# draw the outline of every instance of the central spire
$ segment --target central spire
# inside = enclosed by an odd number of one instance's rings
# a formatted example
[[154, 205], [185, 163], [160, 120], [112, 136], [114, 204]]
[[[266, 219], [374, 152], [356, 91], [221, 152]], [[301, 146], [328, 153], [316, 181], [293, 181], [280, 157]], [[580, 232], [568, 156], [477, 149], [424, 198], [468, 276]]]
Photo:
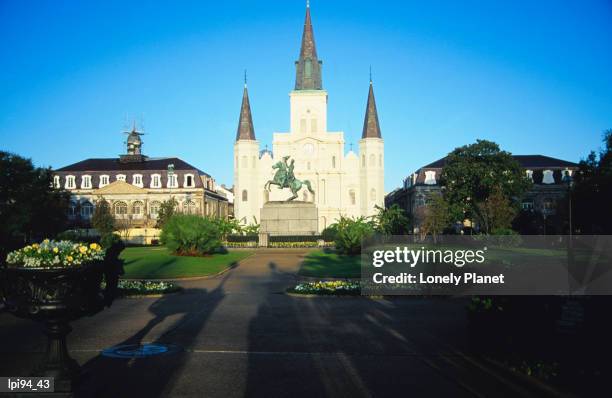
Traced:
[[311, 18], [309, 3], [307, 3], [305, 20], [299, 59], [296, 63], [296, 77], [295, 90], [322, 90], [322, 75], [321, 70], [323, 61], [319, 61], [317, 55]]

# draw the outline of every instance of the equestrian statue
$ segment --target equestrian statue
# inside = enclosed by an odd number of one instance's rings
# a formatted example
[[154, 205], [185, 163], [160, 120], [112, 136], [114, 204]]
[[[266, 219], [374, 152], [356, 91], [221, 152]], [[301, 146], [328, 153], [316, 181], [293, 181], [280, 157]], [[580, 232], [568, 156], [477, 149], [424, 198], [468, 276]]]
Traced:
[[264, 188], [271, 192], [271, 185], [277, 185], [279, 189], [289, 188], [294, 195], [287, 200], [292, 201], [298, 197], [298, 193], [304, 185], [314, 196], [314, 192], [309, 181], [307, 180], [301, 181], [296, 178], [294, 174], [294, 158], [288, 163], [289, 156], [284, 156], [282, 160], [273, 165], [272, 168], [277, 170], [272, 180], [268, 180], [264, 186]]

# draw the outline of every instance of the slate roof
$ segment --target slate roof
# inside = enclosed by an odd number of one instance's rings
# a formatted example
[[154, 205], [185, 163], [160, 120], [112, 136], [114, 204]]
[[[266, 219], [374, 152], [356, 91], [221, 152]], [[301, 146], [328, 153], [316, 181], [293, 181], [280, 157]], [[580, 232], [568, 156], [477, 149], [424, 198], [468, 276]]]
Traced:
[[381, 138], [381, 134], [377, 112], [374, 94], [372, 81], [370, 81], [368, 97], [362, 135], [362, 138]]
[[247, 86], [245, 82], [239, 120], [236, 137], [236, 141], [241, 140], [255, 140], [255, 134], [249, 100]]
[[[305, 20], [299, 59], [296, 63], [296, 77], [295, 90], [322, 90], [322, 84], [321, 61], [318, 60], [314, 37], [314, 34], [311, 20], [310, 7], [307, 5]], [[309, 63], [308, 67], [305, 65]]]
[[[550, 168], [569, 167], [578, 167], [577, 163], [567, 161], [542, 155], [512, 155], [512, 157], [518, 161], [522, 168], [526, 169], [543, 168], [552, 167]], [[424, 169], [428, 169], [443, 168], [446, 162], [446, 157], [444, 157], [421, 168]]]
[[165, 158], [146, 158], [141, 162], [120, 162], [118, 158], [91, 158], [54, 170], [58, 172], [73, 172], [96, 171], [130, 171], [167, 170], [169, 164], [173, 164], [175, 170], [179, 171], [184, 170], [195, 170], [201, 175], [209, 175], [177, 157], [169, 157]]

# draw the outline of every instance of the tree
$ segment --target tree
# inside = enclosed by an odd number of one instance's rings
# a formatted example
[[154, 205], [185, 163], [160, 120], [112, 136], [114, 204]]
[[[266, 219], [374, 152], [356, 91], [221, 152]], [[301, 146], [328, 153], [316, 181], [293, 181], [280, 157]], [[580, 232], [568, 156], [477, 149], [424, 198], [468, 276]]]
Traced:
[[52, 169], [35, 167], [30, 160], [8, 152], [0, 151], [0, 220], [0, 255], [4, 258], [5, 252], [30, 239], [55, 236], [59, 232], [65, 229], [67, 225], [67, 213], [69, 206], [70, 194], [64, 190], [52, 186]]
[[97, 201], [92, 217], [92, 225], [98, 232], [102, 236], [108, 235], [114, 231], [115, 227], [115, 220], [110, 211], [110, 206], [108, 202], [102, 197]]
[[363, 217], [352, 218], [341, 216], [337, 223], [337, 231], [335, 239], [335, 245], [337, 250], [340, 254], [351, 255], [356, 255], [361, 253], [361, 247], [363, 240], [371, 237], [374, 233], [374, 227], [372, 222]]
[[377, 205], [375, 207], [378, 213], [373, 217], [377, 232], [387, 235], [402, 235], [408, 232], [409, 228], [409, 220], [405, 213], [405, 211], [396, 204], [394, 204], [388, 208], [384, 208]]
[[513, 221], [517, 214], [517, 209], [511, 204], [509, 199], [505, 197], [501, 189], [496, 188], [488, 198], [481, 202], [477, 203], [477, 221], [479, 222], [482, 231], [488, 234], [500, 229], [510, 229]]
[[518, 202], [531, 186], [531, 182], [526, 176], [520, 165], [509, 152], [502, 151], [496, 143], [478, 139], [476, 143], [457, 148], [449, 154], [441, 175], [441, 185], [445, 188], [444, 195], [449, 204], [453, 219], [460, 220], [467, 218], [482, 218], [478, 204], [486, 201], [495, 189], [499, 189], [504, 196], [514, 202]]
[[175, 214], [178, 204], [178, 202], [172, 197], [167, 200], [162, 202], [159, 209], [157, 221], [157, 228], [162, 228], [169, 219]]
[[436, 243], [437, 237], [439, 235], [448, 227], [451, 220], [450, 206], [443, 195], [439, 193], [432, 193], [428, 199], [428, 202], [425, 206], [423, 221], [420, 230], [421, 239], [430, 233]]
[[608, 129], [603, 134], [604, 148], [597, 154], [593, 150], [579, 165], [579, 171], [575, 177], [575, 185], [572, 193], [573, 201], [574, 226], [583, 233], [604, 234], [612, 234], [612, 192], [612, 129]]

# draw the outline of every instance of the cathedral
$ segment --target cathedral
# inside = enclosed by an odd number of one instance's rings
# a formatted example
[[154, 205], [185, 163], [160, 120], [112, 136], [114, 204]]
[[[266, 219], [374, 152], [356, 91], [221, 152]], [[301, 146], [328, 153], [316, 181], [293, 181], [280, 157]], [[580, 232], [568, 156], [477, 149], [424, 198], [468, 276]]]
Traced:
[[315, 203], [318, 211], [318, 228], [320, 232], [343, 215], [352, 217], [373, 215], [376, 211], [375, 206], [384, 206], [384, 142], [381, 135], [371, 78], [370, 81], [362, 135], [357, 153], [351, 150], [345, 153], [344, 132], [327, 131], [327, 105], [328, 95], [322, 84], [322, 61], [318, 58], [311, 19], [310, 9], [307, 5], [299, 59], [295, 62], [296, 72], [295, 88], [290, 92], [290, 131], [273, 133], [272, 151], [261, 149], [255, 134], [246, 83], [244, 89], [234, 150], [234, 210], [236, 219], [245, 224], [259, 223], [261, 209], [267, 201], [286, 201], [291, 195], [291, 191], [272, 186], [270, 191], [264, 187], [268, 181], [274, 178], [275, 171], [272, 166], [288, 156], [294, 162], [294, 173], [296, 178], [303, 181], [308, 180], [313, 189], [314, 194], [304, 187], [296, 200]]

